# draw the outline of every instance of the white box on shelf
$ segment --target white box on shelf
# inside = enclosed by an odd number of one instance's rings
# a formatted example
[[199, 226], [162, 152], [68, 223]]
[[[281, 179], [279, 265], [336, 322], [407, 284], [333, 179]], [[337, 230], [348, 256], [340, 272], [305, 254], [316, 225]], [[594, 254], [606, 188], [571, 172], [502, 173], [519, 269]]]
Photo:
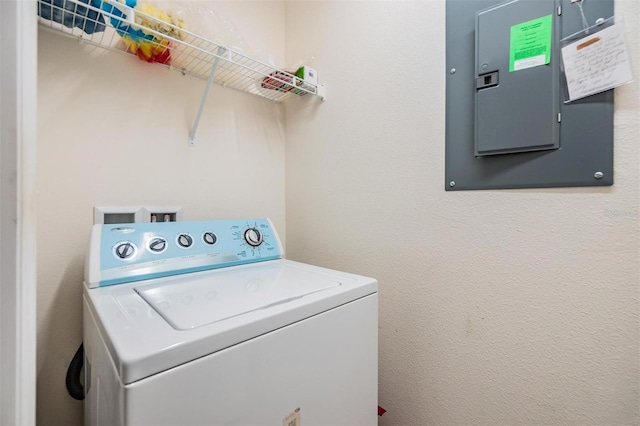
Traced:
[[305, 82], [314, 85], [318, 85], [317, 71], [314, 69], [307, 66], [303, 66], [305, 67], [302, 67], [302, 77], [301, 77]]

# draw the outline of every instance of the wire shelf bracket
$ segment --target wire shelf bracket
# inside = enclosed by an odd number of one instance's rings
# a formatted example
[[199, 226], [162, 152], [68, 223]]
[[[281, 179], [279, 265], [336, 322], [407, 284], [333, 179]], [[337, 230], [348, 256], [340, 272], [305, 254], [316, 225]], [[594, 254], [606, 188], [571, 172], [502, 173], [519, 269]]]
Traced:
[[215, 74], [219, 64], [220, 57], [224, 52], [225, 49], [221, 46], [218, 49], [218, 55], [213, 62], [211, 70], [199, 108], [195, 119], [190, 132], [189, 137], [188, 143], [190, 147], [195, 147], [195, 137], [197, 130], [210, 90], [214, 80]]

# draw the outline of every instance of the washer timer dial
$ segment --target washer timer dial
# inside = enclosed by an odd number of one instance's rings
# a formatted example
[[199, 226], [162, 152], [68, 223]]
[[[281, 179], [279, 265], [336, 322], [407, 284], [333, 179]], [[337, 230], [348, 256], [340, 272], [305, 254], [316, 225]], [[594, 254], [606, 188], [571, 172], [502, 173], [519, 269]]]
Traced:
[[247, 244], [253, 247], [257, 247], [261, 245], [263, 241], [263, 237], [260, 231], [257, 228], [253, 227], [245, 230], [244, 234], [244, 238]]

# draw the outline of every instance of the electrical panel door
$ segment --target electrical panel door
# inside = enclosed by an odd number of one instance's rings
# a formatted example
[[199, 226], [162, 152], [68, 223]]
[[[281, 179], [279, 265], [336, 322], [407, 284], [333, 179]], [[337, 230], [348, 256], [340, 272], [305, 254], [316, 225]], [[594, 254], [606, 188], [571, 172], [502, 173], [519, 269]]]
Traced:
[[495, 6], [477, 13], [476, 30], [476, 44], [475, 141], [475, 152], [478, 156], [550, 149], [559, 147], [559, 70], [550, 56], [557, 54], [557, 49], [552, 49], [553, 30], [556, 22], [556, 4], [552, 1], [514, 1]]

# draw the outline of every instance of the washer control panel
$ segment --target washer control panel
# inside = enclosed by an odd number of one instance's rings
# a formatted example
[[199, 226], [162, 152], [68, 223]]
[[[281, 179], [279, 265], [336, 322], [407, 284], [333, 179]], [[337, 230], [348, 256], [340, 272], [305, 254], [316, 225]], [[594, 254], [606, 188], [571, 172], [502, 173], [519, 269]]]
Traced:
[[248, 220], [234, 220], [187, 222], [167, 222], [124, 224], [94, 225], [91, 237], [91, 243], [85, 270], [85, 282], [90, 288], [149, 279], [281, 258], [283, 253], [280, 241], [274, 227], [268, 219], [250, 219]]

